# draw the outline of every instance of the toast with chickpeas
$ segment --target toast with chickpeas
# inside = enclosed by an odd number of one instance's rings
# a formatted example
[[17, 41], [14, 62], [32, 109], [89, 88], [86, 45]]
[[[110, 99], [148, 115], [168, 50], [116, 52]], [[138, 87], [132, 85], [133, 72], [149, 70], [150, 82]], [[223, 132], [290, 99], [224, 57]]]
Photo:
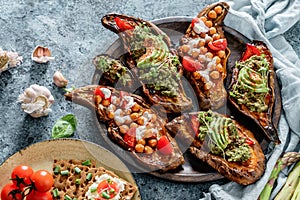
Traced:
[[137, 95], [122, 91], [119, 91], [114, 88], [107, 86], [90, 85], [90, 86], [81, 87], [65, 94], [66, 99], [82, 105], [96, 111], [99, 120], [105, 122], [107, 129], [107, 134], [109, 138], [121, 148], [115, 151], [128, 151], [130, 156], [142, 167], [143, 167], [149, 170], [169, 171], [167, 170], [175, 169], [184, 163], [183, 155], [174, 139], [170, 135], [167, 129], [165, 128], [166, 120], [159, 116], [155, 110], [148, 104], [147, 104], [143, 98]]
[[224, 105], [227, 96], [224, 84], [224, 80], [226, 77], [226, 63], [231, 51], [227, 47], [227, 41], [223, 32], [221, 25], [229, 9], [229, 5], [224, 2], [214, 4], [210, 5], [201, 11], [192, 21], [185, 34], [180, 41], [180, 45], [178, 48], [178, 53], [180, 56], [185, 76], [193, 87], [198, 98], [199, 106], [201, 110], [213, 109], [217, 109]]
[[157, 104], [164, 108], [166, 113], [180, 113], [192, 109], [192, 101], [186, 94], [183, 88], [181, 77], [182, 77], [181, 64], [175, 50], [172, 50], [170, 38], [161, 30], [157, 26], [150, 22], [130, 16], [118, 14], [107, 14], [102, 19], [102, 25], [115, 33], [117, 33], [123, 42], [123, 45], [126, 52], [122, 57], [122, 59], [128, 68], [130, 69], [142, 86], [143, 93], [152, 104]]

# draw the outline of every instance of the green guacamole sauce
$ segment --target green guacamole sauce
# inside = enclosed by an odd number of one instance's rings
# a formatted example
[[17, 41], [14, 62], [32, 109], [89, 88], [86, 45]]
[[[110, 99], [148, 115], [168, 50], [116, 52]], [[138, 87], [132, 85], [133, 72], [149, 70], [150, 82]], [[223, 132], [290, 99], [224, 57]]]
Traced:
[[127, 85], [125, 84], [129, 81], [131, 81], [131, 79], [130, 75], [126, 73], [128, 69], [116, 60], [110, 58], [106, 56], [99, 56], [97, 59], [96, 68], [100, 70], [109, 75], [112, 80], [117, 81], [121, 81], [122, 85]]
[[232, 119], [223, 116], [212, 112], [210, 109], [209, 111], [205, 112], [203, 111], [199, 113], [198, 118], [200, 123], [199, 130], [198, 139], [201, 141], [206, 141], [210, 149], [211, 153], [222, 156], [227, 160], [231, 162], [240, 162], [247, 161], [251, 156], [249, 145], [246, 143], [245, 138], [241, 138], [238, 134], [237, 128]]
[[243, 62], [237, 62], [235, 66], [239, 71], [237, 82], [233, 85], [232, 89], [229, 93], [230, 96], [235, 99], [238, 104], [244, 104], [252, 113], [253, 111], [260, 112], [264, 112], [268, 110], [268, 106], [265, 102], [266, 96], [269, 92], [268, 84], [269, 66], [267, 61], [264, 55], [259, 56], [253, 56]]
[[167, 45], [164, 41], [162, 35], [156, 35], [151, 32], [150, 28], [144, 25], [140, 25], [135, 27], [130, 43], [131, 51], [136, 62], [139, 70], [139, 77], [142, 82], [146, 84], [148, 88], [152, 89], [154, 91], [159, 91], [163, 95], [170, 97], [174, 97], [178, 95], [179, 86], [178, 83], [180, 77], [177, 71], [177, 67], [180, 63], [178, 57], [171, 54]]

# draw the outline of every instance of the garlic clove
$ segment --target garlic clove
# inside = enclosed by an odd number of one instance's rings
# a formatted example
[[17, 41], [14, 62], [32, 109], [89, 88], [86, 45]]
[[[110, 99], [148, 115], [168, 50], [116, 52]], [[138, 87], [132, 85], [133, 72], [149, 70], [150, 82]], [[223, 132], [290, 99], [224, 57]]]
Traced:
[[53, 76], [53, 80], [54, 84], [58, 87], [66, 87], [68, 83], [68, 81], [62, 74], [60, 70], [59, 70], [55, 72]]
[[49, 61], [54, 60], [54, 57], [51, 57], [51, 50], [50, 52], [49, 48], [41, 46], [37, 46], [34, 50], [31, 57], [33, 61], [37, 62], [38, 63], [47, 63]]
[[19, 56], [17, 52], [15, 52], [5, 51], [0, 48], [0, 73], [7, 70], [7, 69], [20, 65], [22, 62], [22, 56]]
[[50, 91], [45, 87], [34, 84], [35, 85], [32, 85], [23, 92], [23, 94], [19, 94], [18, 101], [22, 103], [21, 106], [24, 112], [25, 112], [36, 118], [39, 117], [48, 115], [51, 111], [50, 107], [54, 102], [54, 97], [52, 96]]

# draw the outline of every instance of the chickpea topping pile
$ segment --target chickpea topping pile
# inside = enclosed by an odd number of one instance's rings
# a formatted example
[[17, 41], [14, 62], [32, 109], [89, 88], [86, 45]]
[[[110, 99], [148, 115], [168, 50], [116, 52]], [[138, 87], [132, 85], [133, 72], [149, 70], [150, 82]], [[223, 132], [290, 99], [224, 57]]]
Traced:
[[[118, 132], [125, 142], [129, 147], [129, 150], [134, 151], [138, 153], [142, 153], [151, 154], [157, 149], [158, 140], [159, 135], [165, 135], [164, 130], [160, 123], [157, 119], [157, 115], [150, 109], [143, 107], [133, 100], [135, 99], [127, 93], [121, 91], [119, 95], [112, 94], [110, 90], [104, 87], [102, 88], [100, 87], [95, 90], [95, 102], [99, 109], [105, 110], [106, 114], [109, 119], [114, 121], [118, 128]], [[104, 94], [110, 94], [106, 96]]]
[[[183, 65], [186, 70], [192, 72], [192, 75], [197, 82], [205, 91], [210, 90], [212, 87], [220, 85], [218, 82], [223, 81], [226, 75], [226, 68], [222, 65], [225, 61], [227, 55], [225, 50], [227, 46], [227, 42], [225, 38], [222, 37], [216, 28], [216, 23], [224, 11], [222, 6], [217, 5], [203, 16], [194, 18], [191, 25], [192, 30], [183, 37], [181, 41], [182, 45], [178, 49], [180, 56], [184, 59], [187, 57], [195, 62], [198, 67], [197, 69], [192, 71]], [[192, 65], [195, 66], [194, 62]]]

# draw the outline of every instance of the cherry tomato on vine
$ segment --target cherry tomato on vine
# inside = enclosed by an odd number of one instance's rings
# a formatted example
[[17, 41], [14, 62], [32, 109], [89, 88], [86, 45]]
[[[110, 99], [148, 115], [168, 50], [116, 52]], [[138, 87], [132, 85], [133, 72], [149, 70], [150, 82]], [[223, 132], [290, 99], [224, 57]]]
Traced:
[[52, 174], [45, 170], [39, 170], [35, 172], [34, 172], [32, 176], [31, 177], [32, 182], [33, 182], [35, 187], [37, 191], [42, 193], [45, 192], [49, 191], [53, 185], [54, 181]]
[[13, 181], [14, 184], [18, 186], [18, 183], [21, 189], [25, 187], [25, 186], [30, 184], [31, 183], [30, 178], [34, 172], [32, 168], [26, 165], [20, 165], [16, 167], [15, 167], [12, 172], [11, 177]]
[[2, 188], [1, 193], [1, 200], [21, 200], [22, 198], [21, 192], [19, 188], [13, 183], [9, 183], [7, 184]]
[[50, 191], [44, 192], [40, 192], [32, 190], [28, 195], [26, 198], [26, 200], [52, 200], [52, 196]]

